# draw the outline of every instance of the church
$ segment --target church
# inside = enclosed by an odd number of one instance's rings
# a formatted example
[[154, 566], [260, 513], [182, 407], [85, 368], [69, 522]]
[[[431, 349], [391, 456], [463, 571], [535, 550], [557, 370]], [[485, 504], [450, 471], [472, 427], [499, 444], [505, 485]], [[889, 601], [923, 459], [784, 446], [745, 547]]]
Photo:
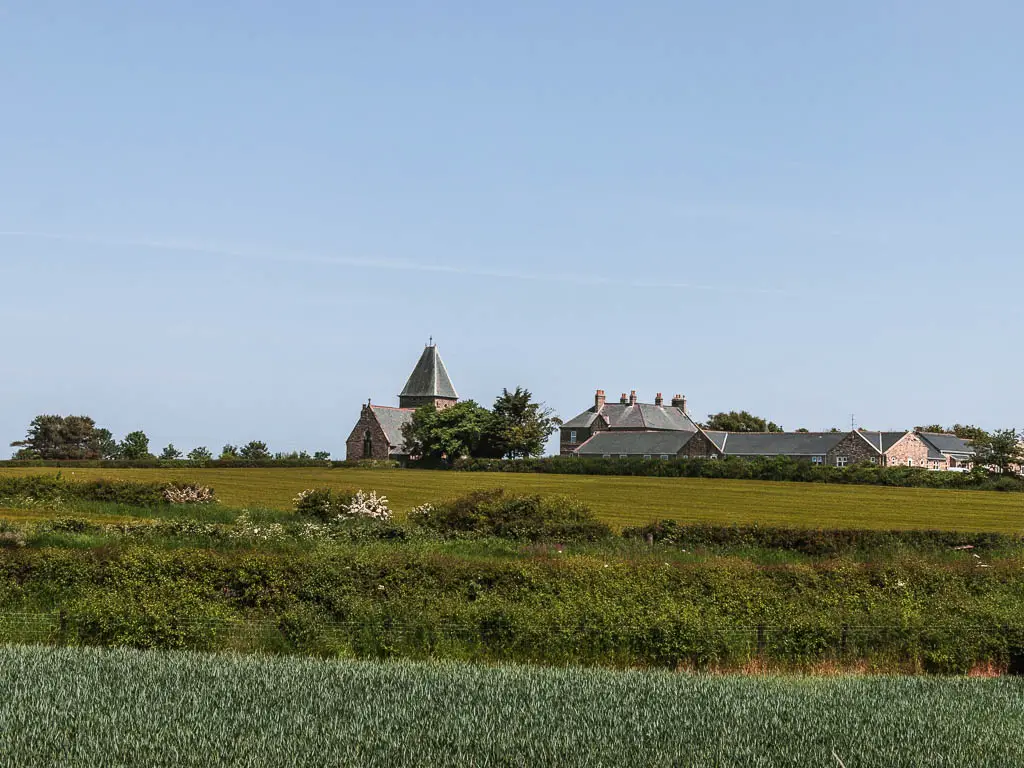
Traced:
[[362, 407], [359, 419], [349, 436], [346, 445], [346, 461], [371, 460], [404, 460], [407, 456], [402, 428], [411, 421], [414, 411], [423, 405], [432, 404], [440, 410], [458, 403], [458, 396], [436, 346], [431, 340], [422, 353], [400, 395], [398, 407], [375, 405], [370, 400]]

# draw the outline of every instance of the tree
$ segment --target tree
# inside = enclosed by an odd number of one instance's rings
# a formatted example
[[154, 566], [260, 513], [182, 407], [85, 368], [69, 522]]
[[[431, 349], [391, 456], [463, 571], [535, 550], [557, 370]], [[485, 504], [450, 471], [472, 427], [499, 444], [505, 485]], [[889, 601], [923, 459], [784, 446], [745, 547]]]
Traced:
[[97, 430], [94, 420], [87, 416], [77, 416], [39, 415], [31, 422], [25, 440], [13, 442], [12, 447], [26, 449], [27, 455], [46, 460], [76, 460], [101, 458], [99, 439], [101, 433], [110, 434], [107, 430]]
[[780, 426], [774, 423], [753, 415], [746, 411], [737, 412], [732, 411], [727, 413], [720, 413], [709, 416], [705, 428], [714, 431], [737, 432], [782, 432], [783, 430]]
[[532, 401], [532, 394], [526, 389], [517, 386], [513, 392], [503, 388], [502, 394], [495, 400], [490, 419], [480, 446], [480, 454], [488, 454], [497, 457], [522, 458], [541, 455], [548, 439], [561, 423], [550, 408]]
[[204, 464], [212, 460], [212, 453], [206, 446], [201, 446], [193, 449], [186, 457], [191, 461], [197, 463]]
[[453, 460], [460, 457], [476, 455], [486, 431], [491, 423], [491, 413], [471, 399], [440, 410], [432, 404], [424, 405], [415, 411], [411, 421], [402, 428], [408, 452], [411, 457], [435, 461], [446, 459]]
[[126, 435], [119, 445], [119, 453], [120, 457], [126, 460], [131, 461], [147, 459], [152, 457], [149, 451], [149, 439], [143, 431], [139, 430], [130, 433]]
[[116, 460], [119, 456], [119, 447], [110, 430], [103, 428], [94, 430], [94, 443], [100, 459], [107, 460]]
[[239, 457], [245, 461], [252, 462], [269, 460], [271, 456], [266, 443], [254, 440], [245, 445], [239, 452]]
[[175, 448], [172, 442], [162, 450], [160, 457], [163, 460], [179, 460], [182, 456], [182, 452]]
[[806, 428], [801, 427], [796, 430], [797, 433], [801, 433], [806, 434], [810, 432], [810, 430]]
[[961, 439], [973, 441], [984, 441], [990, 436], [986, 431], [976, 426], [970, 425], [955, 424], [952, 428], [952, 433]]
[[223, 446], [219, 459], [223, 461], [229, 461], [239, 459], [239, 451], [238, 447], [230, 444], [227, 444]]
[[327, 451], [318, 451], [313, 454], [313, 459], [317, 461], [330, 461], [331, 453]]
[[948, 432], [942, 425], [936, 424], [924, 426], [919, 426], [915, 428], [916, 432], [944, 434]]
[[995, 431], [973, 442], [975, 453], [974, 461], [975, 467], [990, 468], [1006, 473], [1014, 471], [1024, 463], [1024, 446], [1021, 442], [1021, 435], [1014, 429], [1004, 429]]

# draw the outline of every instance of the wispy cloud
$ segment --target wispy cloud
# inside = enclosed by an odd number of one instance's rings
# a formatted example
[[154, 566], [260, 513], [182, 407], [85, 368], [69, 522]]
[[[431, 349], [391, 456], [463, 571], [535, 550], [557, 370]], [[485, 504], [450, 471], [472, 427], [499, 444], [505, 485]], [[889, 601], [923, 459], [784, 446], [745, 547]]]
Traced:
[[313, 264], [406, 272], [435, 273], [497, 279], [508, 279], [583, 286], [615, 285], [641, 289], [691, 290], [712, 292], [775, 295], [786, 295], [790, 292], [772, 288], [747, 286], [741, 284], [715, 285], [679, 281], [626, 278], [591, 275], [548, 273], [424, 263], [384, 258], [357, 257], [304, 252], [232, 247], [173, 239], [129, 239], [74, 233], [58, 233], [16, 230], [0, 230], [0, 237], [58, 241], [82, 244], [146, 249], [242, 260]]

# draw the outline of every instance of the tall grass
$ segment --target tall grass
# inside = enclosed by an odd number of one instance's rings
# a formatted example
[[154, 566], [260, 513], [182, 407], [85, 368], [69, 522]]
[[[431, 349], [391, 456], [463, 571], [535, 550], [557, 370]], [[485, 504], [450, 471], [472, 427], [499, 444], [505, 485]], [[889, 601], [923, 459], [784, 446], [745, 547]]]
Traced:
[[593, 670], [439, 664], [340, 662], [232, 656], [11, 647], [0, 649], [0, 766], [210, 766], [546, 766], [835, 766], [837, 754], [847, 766], [1019, 766], [1024, 758], [1024, 686], [1017, 680], [878, 678], [784, 678], [718, 677]]

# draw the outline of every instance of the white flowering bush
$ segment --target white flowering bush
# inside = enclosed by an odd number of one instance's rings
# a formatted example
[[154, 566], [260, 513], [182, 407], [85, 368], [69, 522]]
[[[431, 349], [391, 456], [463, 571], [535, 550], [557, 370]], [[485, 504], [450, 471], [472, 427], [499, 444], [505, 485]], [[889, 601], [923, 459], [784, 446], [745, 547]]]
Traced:
[[338, 520], [366, 519], [384, 522], [389, 522], [392, 518], [392, 513], [388, 505], [388, 499], [384, 496], [379, 496], [373, 491], [367, 493], [359, 489], [354, 495], [350, 503], [341, 505]]
[[415, 523], [428, 518], [434, 510], [433, 504], [425, 503], [414, 508], [410, 511], [408, 516], [410, 521]]
[[207, 504], [215, 502], [215, 495], [212, 488], [195, 484], [184, 484], [182, 485], [170, 485], [165, 488], [163, 493], [165, 501], [171, 504]]
[[248, 511], [244, 511], [238, 516], [228, 536], [233, 539], [267, 541], [281, 541], [287, 536], [283, 525], [276, 523], [260, 526], [254, 524], [249, 515]]

